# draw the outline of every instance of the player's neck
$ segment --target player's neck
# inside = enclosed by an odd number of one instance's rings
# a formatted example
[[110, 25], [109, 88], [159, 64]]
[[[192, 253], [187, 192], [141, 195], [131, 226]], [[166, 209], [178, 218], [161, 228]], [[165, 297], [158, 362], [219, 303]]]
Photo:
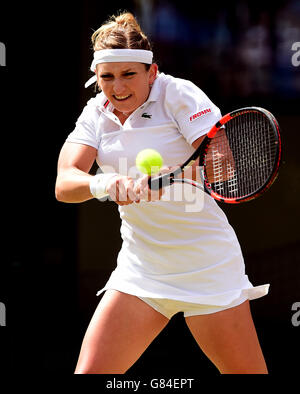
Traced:
[[122, 125], [123, 124], [124, 124], [127, 119], [131, 114], [132, 112], [127, 113], [125, 112], [121, 112], [116, 109], [114, 109], [114, 113], [119, 119]]

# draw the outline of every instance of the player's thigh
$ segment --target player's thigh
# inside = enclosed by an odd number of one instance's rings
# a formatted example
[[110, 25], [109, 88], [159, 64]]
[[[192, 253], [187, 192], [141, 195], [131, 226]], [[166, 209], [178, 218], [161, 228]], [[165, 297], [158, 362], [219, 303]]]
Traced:
[[245, 302], [235, 307], [224, 310], [216, 313], [187, 317], [186, 322], [193, 336], [202, 350], [214, 364], [218, 368], [221, 373], [242, 374], [247, 373], [251, 374], [267, 373], [267, 369], [255, 328], [250, 310], [249, 301]]
[[108, 290], [104, 295], [97, 308], [93, 316], [86, 333], [83, 341], [79, 358], [75, 373], [125, 373], [134, 363], [169, 321], [166, 317], [156, 311], [137, 297], [113, 290]]

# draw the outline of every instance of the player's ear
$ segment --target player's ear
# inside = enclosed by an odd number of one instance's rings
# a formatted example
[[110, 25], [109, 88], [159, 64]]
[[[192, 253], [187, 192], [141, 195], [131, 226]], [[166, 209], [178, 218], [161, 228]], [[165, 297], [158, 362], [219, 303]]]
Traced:
[[151, 86], [156, 78], [158, 70], [158, 68], [157, 64], [153, 63], [154, 64], [151, 64], [149, 71], [149, 83]]

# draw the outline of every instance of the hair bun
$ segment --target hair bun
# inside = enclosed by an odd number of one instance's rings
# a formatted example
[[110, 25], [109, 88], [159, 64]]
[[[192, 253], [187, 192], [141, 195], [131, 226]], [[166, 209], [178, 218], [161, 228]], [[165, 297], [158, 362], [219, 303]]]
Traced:
[[137, 31], [137, 32], [141, 32], [141, 28], [137, 21], [132, 13], [128, 12], [127, 12], [115, 17], [114, 18], [115, 23], [119, 25], [125, 27], [123, 28], [130, 27]]
[[146, 35], [143, 33], [139, 24], [132, 13], [127, 12], [112, 17], [91, 35], [94, 50], [125, 48], [151, 50], [151, 44]]

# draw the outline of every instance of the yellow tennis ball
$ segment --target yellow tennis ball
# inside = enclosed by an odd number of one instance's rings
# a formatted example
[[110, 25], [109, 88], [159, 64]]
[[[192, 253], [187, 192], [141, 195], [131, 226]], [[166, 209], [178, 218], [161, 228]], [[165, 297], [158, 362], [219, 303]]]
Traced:
[[145, 149], [141, 151], [137, 154], [136, 161], [136, 166], [140, 172], [141, 172], [148, 175], [152, 175], [158, 172], [162, 166], [163, 165], [163, 161], [162, 157], [159, 152], [153, 149]]

